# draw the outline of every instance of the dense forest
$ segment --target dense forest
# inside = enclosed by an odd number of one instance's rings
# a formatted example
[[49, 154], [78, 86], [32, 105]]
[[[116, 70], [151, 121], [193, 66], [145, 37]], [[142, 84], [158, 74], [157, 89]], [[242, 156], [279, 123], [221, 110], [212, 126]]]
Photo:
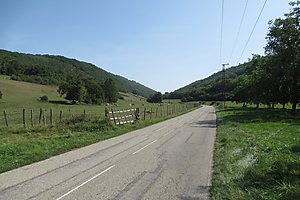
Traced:
[[125, 92], [129, 92], [147, 97], [154, 94], [155, 91], [140, 84], [134, 81], [129, 80], [125, 78], [108, 72], [92, 64], [61, 56], [47, 55], [36, 55], [13, 52], [4, 50], [0, 50], [0, 74], [11, 76], [13, 80], [25, 81], [30, 82], [48, 85], [59, 85], [67, 81], [72, 77], [74, 77], [85, 82], [88, 80], [93, 80], [102, 84], [108, 79], [112, 79], [115, 83], [118, 91]]
[[271, 107], [279, 103], [284, 107], [288, 103], [292, 103], [292, 111], [295, 115], [300, 96], [300, 0], [289, 3], [292, 7], [290, 13], [285, 14], [283, 18], [279, 18], [269, 22], [269, 31], [266, 37], [267, 43], [265, 47], [266, 56], [253, 55], [252, 59], [245, 63], [217, 73], [205, 79], [193, 83], [187, 86], [170, 93], [165, 93], [164, 98], [176, 99], [180, 98], [183, 101], [202, 100], [228, 100], [245, 103], [255, 103], [258, 108], [260, 104], [265, 104]]

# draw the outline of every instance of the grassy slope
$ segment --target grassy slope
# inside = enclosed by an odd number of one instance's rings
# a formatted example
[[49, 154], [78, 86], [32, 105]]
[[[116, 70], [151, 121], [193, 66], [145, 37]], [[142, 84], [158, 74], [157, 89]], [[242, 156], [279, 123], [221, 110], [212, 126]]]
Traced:
[[[86, 104], [74, 105], [68, 104], [68, 101], [67, 101], [57, 93], [57, 87], [53, 86], [42, 85], [18, 81], [9, 80], [7, 76], [0, 76], [0, 90], [3, 94], [2, 99], [0, 99], [0, 127], [4, 125], [4, 120], [3, 111], [7, 111], [9, 124], [21, 126], [22, 122], [22, 109], [25, 108], [28, 121], [30, 116], [30, 109], [33, 109], [34, 115], [35, 123], [37, 123], [39, 116], [39, 110], [40, 108], [48, 110], [46, 114], [49, 115], [49, 109], [52, 108], [54, 117], [57, 123], [59, 117], [59, 113], [61, 109], [63, 112], [63, 118], [67, 118], [70, 114], [82, 114], [86, 110], [86, 114], [94, 118], [104, 118], [104, 111], [105, 105], [90, 105]], [[143, 97], [127, 93], [121, 93], [125, 100], [120, 100], [117, 102], [117, 106], [111, 105], [108, 107], [119, 108], [126, 108], [130, 107], [130, 104], [134, 104], [135, 107], [142, 107], [143, 105], [148, 108], [149, 107], [157, 107], [157, 105], [147, 103], [145, 98]], [[41, 102], [38, 98], [44, 95], [47, 95], [49, 99], [49, 102]]]
[[[149, 119], [149, 114], [147, 114], [146, 121], [141, 120], [140, 122], [134, 125], [122, 126], [117, 127], [109, 125], [104, 121], [104, 105], [68, 105], [56, 103], [43, 102], [39, 101], [39, 97], [43, 95], [47, 95], [50, 101], [60, 102], [65, 100], [56, 93], [56, 87], [35, 84], [10, 80], [6, 77], [0, 76], [0, 89], [3, 93], [3, 97], [0, 101], [0, 173], [12, 169], [22, 166], [57, 155], [61, 153], [106, 139], [120, 135], [129, 131], [141, 128], [178, 115], [179, 113], [173, 115], [165, 116], [158, 115], [157, 119]], [[85, 108], [88, 116], [92, 117], [92, 120], [86, 121], [80, 121], [79, 123], [63, 124], [52, 127], [41, 127], [37, 126], [34, 128], [22, 128], [22, 108], [33, 109], [35, 114], [35, 124], [37, 125], [38, 112], [39, 108], [53, 108], [56, 119], [58, 118], [58, 111], [61, 110], [68, 113], [68, 108], [75, 114], [82, 113]], [[118, 100], [118, 106], [110, 105], [110, 107], [117, 109], [128, 108], [130, 104], [134, 104], [134, 107], [140, 107], [141, 113], [145, 107], [148, 111], [152, 106], [154, 112], [156, 108], [164, 110], [164, 115], [166, 115], [166, 106], [161, 106], [157, 104], [152, 104], [145, 102], [145, 98], [131, 94], [121, 93], [125, 100]], [[3, 110], [7, 111], [10, 127], [8, 128], [4, 127]], [[67, 113], [66, 120], [71, 120]], [[143, 118], [143, 113], [140, 117]], [[169, 112], [171, 110], [169, 105]], [[27, 113], [27, 120], [29, 118]]]
[[214, 167], [213, 186], [211, 191], [212, 199], [300, 199], [300, 116], [294, 117], [287, 110], [275, 109], [276, 110], [247, 108], [228, 107], [217, 111], [218, 120], [217, 137], [214, 161]]

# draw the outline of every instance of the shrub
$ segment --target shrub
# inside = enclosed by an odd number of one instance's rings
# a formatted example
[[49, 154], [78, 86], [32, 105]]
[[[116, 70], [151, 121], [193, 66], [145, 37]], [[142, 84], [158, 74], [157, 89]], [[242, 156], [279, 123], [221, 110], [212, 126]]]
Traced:
[[48, 97], [45, 95], [39, 98], [41, 99], [39, 100], [44, 101], [48, 101]]

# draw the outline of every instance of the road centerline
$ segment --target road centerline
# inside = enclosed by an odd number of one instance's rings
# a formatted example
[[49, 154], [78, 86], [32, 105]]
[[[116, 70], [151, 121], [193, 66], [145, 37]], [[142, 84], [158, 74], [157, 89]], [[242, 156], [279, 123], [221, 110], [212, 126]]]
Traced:
[[155, 140], [150, 143], [141, 148], [133, 153], [131, 154], [134, 155], [139, 152], [143, 150], [144, 149], [157, 141], [158, 140]]
[[94, 176], [78, 186], [74, 188], [68, 192], [56, 199], [57, 200], [59, 200], [63, 198], [73, 192], [86, 184], [94, 179], [108, 171], [114, 167], [116, 165], [113, 165], [111, 166], [99, 173]]

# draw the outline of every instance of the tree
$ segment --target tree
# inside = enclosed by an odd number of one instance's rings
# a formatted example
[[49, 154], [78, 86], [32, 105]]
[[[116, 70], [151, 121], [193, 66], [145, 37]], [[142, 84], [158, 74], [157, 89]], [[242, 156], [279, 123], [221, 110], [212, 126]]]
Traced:
[[87, 90], [87, 94], [85, 98], [85, 102], [88, 103], [97, 104], [101, 104], [104, 100], [104, 92], [101, 84], [94, 80], [87, 80], [85, 83], [85, 87]]
[[70, 79], [68, 83], [65, 82], [60, 85], [57, 91], [59, 92], [61, 96], [65, 94], [67, 94], [66, 95], [65, 99], [70, 100], [72, 100], [73, 104], [76, 102], [82, 102], [85, 100], [87, 93], [87, 91], [83, 84], [81, 80]]
[[106, 101], [110, 103], [113, 102], [117, 102], [118, 98], [118, 92], [114, 81], [110, 78], [109, 78], [104, 82], [104, 86], [103, 87]]
[[68, 100], [72, 100], [74, 105], [75, 102], [80, 102], [84, 101], [87, 93], [86, 88], [80, 84], [77, 85], [70, 85], [68, 88], [68, 92], [67, 90], [66, 97], [64, 97]]
[[48, 96], [44, 95], [40, 97], [40, 100], [43, 101], [48, 101]]
[[283, 72], [286, 77], [286, 83], [288, 83], [290, 90], [290, 100], [292, 104], [292, 110], [293, 114], [296, 114], [296, 109], [299, 98], [300, 82], [299, 84], [300, 78], [300, 29], [300, 0], [295, 1], [289, 4], [293, 7], [290, 13], [285, 14], [285, 18], [277, 18], [274, 22], [270, 21], [269, 32], [267, 36], [267, 40], [266, 53], [277, 56], [281, 61], [281, 62], [284, 67]]
[[162, 94], [160, 92], [156, 92], [155, 94], [147, 99], [147, 102], [154, 103], [161, 103], [162, 101]]

